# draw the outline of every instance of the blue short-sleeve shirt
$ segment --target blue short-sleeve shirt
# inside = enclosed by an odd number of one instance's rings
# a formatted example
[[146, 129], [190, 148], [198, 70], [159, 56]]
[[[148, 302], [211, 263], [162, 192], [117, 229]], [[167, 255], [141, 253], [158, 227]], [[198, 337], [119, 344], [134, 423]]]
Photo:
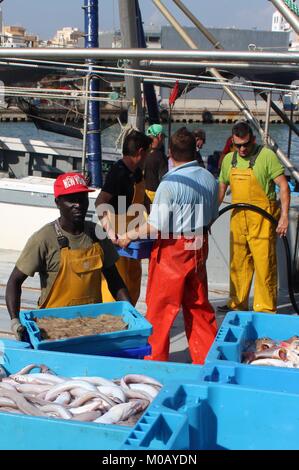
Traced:
[[157, 190], [148, 221], [148, 223], [161, 232], [166, 232], [178, 234], [188, 234], [191, 232], [198, 232], [209, 225], [211, 221], [218, 216], [218, 186], [217, 182], [210, 172], [200, 167], [197, 161], [194, 160], [174, 168], [167, 173], [163, 178]]

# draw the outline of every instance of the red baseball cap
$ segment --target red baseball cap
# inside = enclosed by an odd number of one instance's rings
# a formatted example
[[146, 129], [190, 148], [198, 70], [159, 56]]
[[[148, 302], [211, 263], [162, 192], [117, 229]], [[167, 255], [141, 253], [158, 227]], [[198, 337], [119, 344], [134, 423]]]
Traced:
[[85, 177], [79, 173], [66, 173], [58, 176], [54, 183], [54, 197], [56, 198], [60, 196], [76, 193], [85, 192], [94, 192], [95, 190], [88, 187]]

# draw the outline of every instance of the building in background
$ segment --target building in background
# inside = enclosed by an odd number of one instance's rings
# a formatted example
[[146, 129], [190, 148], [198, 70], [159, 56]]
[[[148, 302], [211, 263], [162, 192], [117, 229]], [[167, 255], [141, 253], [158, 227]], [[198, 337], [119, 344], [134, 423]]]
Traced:
[[77, 28], [69, 27], [65, 27], [60, 30], [57, 30], [57, 31], [54, 37], [49, 43], [49, 45], [56, 47], [78, 47], [78, 42], [80, 38], [84, 37], [84, 32], [81, 31]]
[[[122, 48], [121, 39], [121, 33], [119, 29], [115, 31], [107, 31], [99, 32], [99, 48]], [[145, 32], [144, 30], [147, 47], [152, 49], [157, 48], [161, 48], [161, 41], [160, 43], [161, 35], [161, 26], [157, 27], [152, 24], [150, 26], [146, 27]], [[84, 37], [81, 37], [78, 41], [78, 47], [84, 47]]]
[[[299, 49], [299, 38], [298, 34], [296, 34], [290, 25], [286, 20], [281, 14], [280, 12], [276, 11], [275, 11], [272, 17], [272, 31], [275, 32], [285, 32], [289, 33], [289, 50], [292, 51], [298, 51]], [[293, 3], [296, 4], [296, 0], [293, 0]]]
[[26, 33], [26, 29], [24, 27], [16, 25], [7, 25], [1, 28], [2, 31], [1, 34], [1, 47], [38, 47], [39, 39], [38, 41], [38, 36]]

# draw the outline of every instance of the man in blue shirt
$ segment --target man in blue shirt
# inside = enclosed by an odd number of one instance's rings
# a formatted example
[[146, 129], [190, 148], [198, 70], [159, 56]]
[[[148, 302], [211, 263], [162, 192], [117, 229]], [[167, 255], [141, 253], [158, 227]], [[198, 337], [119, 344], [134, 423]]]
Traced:
[[206, 263], [208, 252], [208, 231], [210, 223], [218, 216], [218, 206], [217, 197], [218, 189], [216, 180], [208, 171], [200, 167], [196, 159], [196, 143], [194, 135], [184, 127], [172, 135], [170, 143], [170, 155], [174, 168], [165, 175], [158, 188], [147, 224], [136, 230], [130, 229], [118, 244], [125, 246], [132, 240], [156, 232], [158, 236], [151, 255], [146, 298], [147, 308], [147, 318], [153, 326], [153, 333], [149, 339], [153, 353], [145, 359], [168, 361], [169, 355], [169, 333], [175, 319], [182, 306], [186, 332], [192, 362], [202, 364], [216, 334], [217, 329], [214, 311], [208, 299]]

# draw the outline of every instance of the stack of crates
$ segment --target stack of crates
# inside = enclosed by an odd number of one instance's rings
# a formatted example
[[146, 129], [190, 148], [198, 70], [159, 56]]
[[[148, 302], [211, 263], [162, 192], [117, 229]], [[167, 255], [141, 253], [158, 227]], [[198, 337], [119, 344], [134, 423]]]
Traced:
[[45, 364], [56, 373], [63, 376], [100, 376], [110, 379], [119, 378], [127, 374], [145, 374], [161, 382], [163, 387], [133, 427], [80, 422], [0, 413], [0, 426], [7, 431], [0, 436], [0, 448], [15, 449], [62, 449], [149, 450], [241, 450], [299, 449], [299, 371], [295, 369], [251, 366], [241, 363], [241, 355], [247, 341], [267, 336], [280, 341], [299, 334], [299, 317], [276, 315], [248, 312], [231, 312], [227, 316], [210, 351], [205, 366], [107, 357], [92, 356], [27, 349], [19, 350], [7, 347], [3, 356], [3, 367], [10, 374], [31, 363]]

